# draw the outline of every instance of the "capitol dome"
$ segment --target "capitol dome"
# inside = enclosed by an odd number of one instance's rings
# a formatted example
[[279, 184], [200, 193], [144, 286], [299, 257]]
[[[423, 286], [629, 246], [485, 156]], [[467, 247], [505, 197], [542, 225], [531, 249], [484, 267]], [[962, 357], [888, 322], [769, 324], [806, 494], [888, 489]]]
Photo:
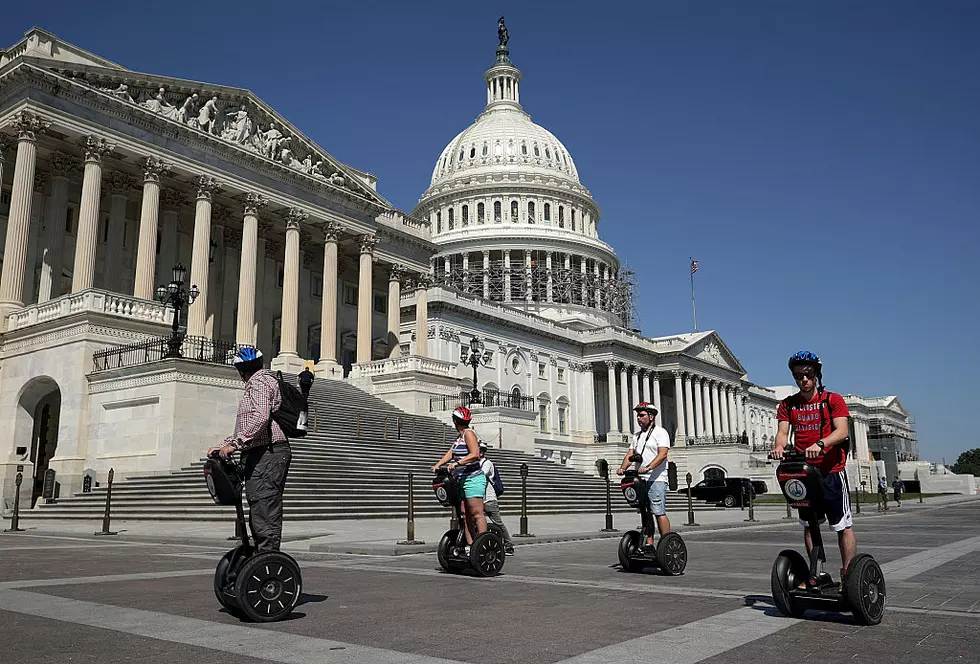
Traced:
[[631, 287], [620, 271], [620, 263], [612, 247], [598, 238], [599, 207], [580, 181], [575, 163], [566, 147], [551, 132], [533, 122], [520, 103], [521, 72], [511, 62], [504, 31], [493, 66], [485, 73], [486, 106], [472, 124], [454, 137], [442, 151], [433, 170], [430, 185], [420, 198], [414, 214], [430, 220], [433, 240], [441, 249], [434, 259], [433, 274], [437, 285], [527, 310], [574, 327], [587, 328], [628, 324], [631, 316]]

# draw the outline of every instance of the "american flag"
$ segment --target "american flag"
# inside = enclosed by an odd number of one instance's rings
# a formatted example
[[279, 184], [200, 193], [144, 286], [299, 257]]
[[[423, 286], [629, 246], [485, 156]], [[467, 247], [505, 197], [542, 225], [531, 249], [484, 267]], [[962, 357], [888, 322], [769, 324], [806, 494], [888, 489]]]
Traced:
[[691, 263], [691, 273], [692, 275], [697, 272], [699, 264], [699, 260], [692, 260]]

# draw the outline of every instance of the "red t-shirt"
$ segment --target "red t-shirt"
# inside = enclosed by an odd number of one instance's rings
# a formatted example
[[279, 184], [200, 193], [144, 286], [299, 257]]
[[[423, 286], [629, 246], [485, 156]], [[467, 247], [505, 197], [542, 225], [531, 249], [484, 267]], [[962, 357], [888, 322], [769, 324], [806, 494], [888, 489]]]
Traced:
[[[849, 412], [846, 404], [839, 394], [826, 391], [822, 394], [816, 393], [808, 402], [798, 393], [780, 402], [777, 412], [777, 420], [789, 422], [795, 435], [794, 446], [797, 451], [804, 451], [818, 441], [829, 436], [833, 432], [832, 422], [833, 418], [849, 416]], [[846, 456], [844, 448], [840, 443], [826, 449], [824, 456], [810, 462], [817, 464], [823, 474], [843, 470], [846, 465]], [[792, 409], [787, 409], [787, 401], [793, 405]], [[823, 425], [821, 429], [821, 411], [823, 416]]]

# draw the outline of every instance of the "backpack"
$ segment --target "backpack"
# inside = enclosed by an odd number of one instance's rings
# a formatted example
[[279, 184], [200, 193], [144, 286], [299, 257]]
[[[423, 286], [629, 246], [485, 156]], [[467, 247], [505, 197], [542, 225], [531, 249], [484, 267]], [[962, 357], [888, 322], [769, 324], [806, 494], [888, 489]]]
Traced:
[[[832, 431], [835, 429], [833, 419], [830, 415], [829, 396], [830, 392], [822, 391], [821, 394], [822, 398], [819, 400], [820, 422], [820, 431], [822, 435], [824, 420], [824, 411], [826, 407], [828, 420], [829, 419]], [[794, 403], [796, 394], [785, 398], [782, 403], [786, 406], [787, 418], [791, 421], [791, 415], [792, 411], [796, 406]], [[839, 445], [844, 451], [845, 458], [850, 452], [852, 457], [854, 456], [851, 444], [850, 437], [843, 440]]]
[[494, 471], [491, 477], [489, 478], [492, 485], [497, 496], [502, 496], [505, 490], [499, 471], [497, 468], [496, 464], [494, 464]]
[[283, 379], [282, 372], [278, 370], [277, 379], [281, 395], [280, 407], [271, 414], [272, 419], [278, 424], [288, 438], [298, 438], [305, 437], [307, 430], [307, 418], [308, 404], [307, 400], [295, 386]]

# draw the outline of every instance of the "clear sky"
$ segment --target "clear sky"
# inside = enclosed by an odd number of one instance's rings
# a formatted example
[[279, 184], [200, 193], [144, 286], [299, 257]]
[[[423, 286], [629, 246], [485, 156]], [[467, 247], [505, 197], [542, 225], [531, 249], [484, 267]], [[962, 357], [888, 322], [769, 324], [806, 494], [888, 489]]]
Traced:
[[701, 261], [696, 280], [699, 329], [716, 329], [758, 384], [791, 383], [784, 361], [800, 347], [822, 355], [829, 389], [873, 396], [895, 393], [914, 414], [923, 458], [953, 461], [961, 450], [980, 445], [970, 418], [978, 397], [980, 304], [980, 2], [897, 0], [747, 0], [611, 2], [242, 2], [148, 3], [48, 0], [41, 4], [6, 2], [0, 24], [0, 45], [12, 45], [33, 25], [133, 70], [249, 88], [337, 158], [380, 176], [379, 190], [401, 209], [412, 210], [443, 147], [480, 112], [485, 101], [482, 74], [493, 62], [498, 15], [507, 16], [512, 60], [523, 71], [521, 102], [534, 119], [562, 139], [602, 211], [599, 233], [637, 273], [639, 326], [650, 337], [692, 330], [688, 256]]

